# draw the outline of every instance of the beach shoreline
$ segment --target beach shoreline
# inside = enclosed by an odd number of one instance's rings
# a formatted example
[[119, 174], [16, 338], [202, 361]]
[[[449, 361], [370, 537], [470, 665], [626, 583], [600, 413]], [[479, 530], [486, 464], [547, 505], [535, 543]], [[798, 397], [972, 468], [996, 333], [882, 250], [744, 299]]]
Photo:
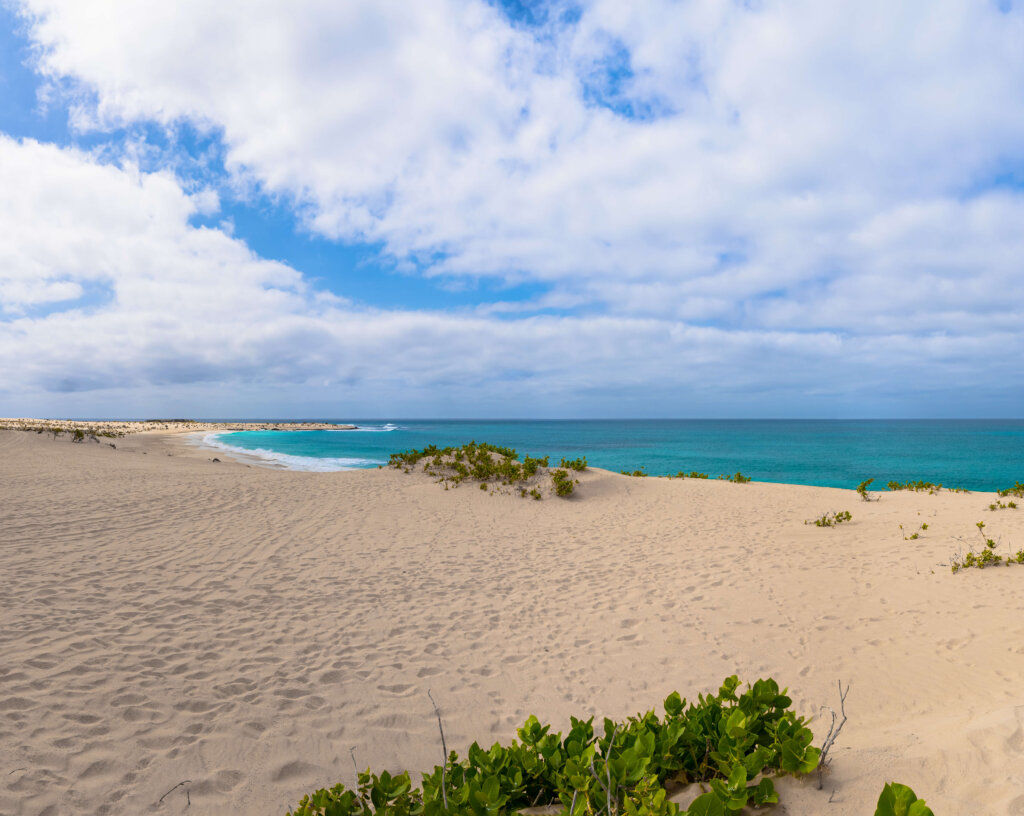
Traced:
[[147, 433], [172, 434], [206, 432], [325, 430], [357, 430], [357, 425], [316, 422], [214, 422], [183, 420], [74, 420], [31, 418], [0, 418], [0, 430], [14, 430], [50, 432], [57, 430], [107, 433], [122, 436]]
[[[852, 685], [844, 727], [823, 792], [810, 780], [780, 779], [778, 814], [870, 814], [884, 781], [904, 781], [945, 816], [1016, 813], [1024, 786], [1023, 624], [1018, 613], [1024, 565], [950, 574], [948, 556], [978, 538], [977, 520], [1002, 548], [1024, 545], [1024, 513], [986, 510], [993, 494], [887, 493], [867, 504], [849, 490], [778, 484], [630, 477], [590, 468], [571, 499], [532, 501], [463, 486], [448, 491], [425, 474], [388, 468], [325, 473], [277, 470], [218, 459], [177, 434], [142, 433], [80, 444], [42, 433], [0, 431], [0, 547], [6, 588], [0, 610], [0, 813], [150, 812], [166, 791], [187, 778], [192, 813], [222, 811], [281, 816], [312, 788], [352, 780], [351, 747], [361, 767], [419, 772], [437, 764], [437, 733], [428, 688], [442, 709], [449, 746], [463, 755], [469, 743], [508, 742], [530, 713], [564, 731], [570, 715], [620, 718], [655, 707], [674, 689], [687, 698], [716, 689], [726, 676], [778, 679], [822, 742], [839, 680]], [[804, 522], [836, 510], [850, 510], [853, 521], [828, 530]], [[186, 794], [179, 789], [159, 807], [184, 811]]]

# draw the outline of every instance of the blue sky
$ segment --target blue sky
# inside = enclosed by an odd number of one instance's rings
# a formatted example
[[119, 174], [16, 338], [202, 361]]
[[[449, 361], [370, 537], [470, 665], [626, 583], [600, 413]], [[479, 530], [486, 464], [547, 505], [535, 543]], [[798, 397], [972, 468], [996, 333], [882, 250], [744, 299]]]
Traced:
[[546, 3], [431, 0], [421, 3], [269, 3], [257, 18], [244, 3], [86, 4], [69, 0], [8, 0], [0, 3], [0, 365], [0, 414], [136, 415], [172, 412], [203, 416], [1021, 416], [1024, 373], [1000, 354], [1024, 347], [1020, 286], [1024, 211], [1024, 14], [1010, 3], [742, 3], [723, 0]]

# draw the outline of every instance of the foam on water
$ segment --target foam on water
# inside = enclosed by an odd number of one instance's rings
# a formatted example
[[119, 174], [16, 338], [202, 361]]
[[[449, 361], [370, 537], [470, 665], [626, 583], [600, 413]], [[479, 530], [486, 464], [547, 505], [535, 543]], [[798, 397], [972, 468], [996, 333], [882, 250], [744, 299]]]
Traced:
[[219, 434], [207, 434], [202, 438], [201, 443], [203, 447], [249, 456], [264, 460], [290, 470], [318, 472], [333, 472], [369, 468], [387, 462], [377, 460], [352, 457], [312, 457], [287, 454], [262, 448], [246, 448], [230, 445], [220, 441]]
[[1024, 420], [435, 420], [352, 418], [359, 430], [248, 431], [218, 434], [222, 449], [262, 458], [269, 465], [306, 470], [334, 470], [377, 467], [396, 452], [431, 445], [461, 445], [473, 440], [510, 446], [523, 455], [575, 458], [585, 456], [591, 466], [615, 471], [643, 469], [652, 476], [695, 470], [715, 476], [740, 472], [754, 480], [850, 488], [872, 476], [878, 489], [890, 481], [924, 480], [977, 490], [1005, 489], [1024, 477]]

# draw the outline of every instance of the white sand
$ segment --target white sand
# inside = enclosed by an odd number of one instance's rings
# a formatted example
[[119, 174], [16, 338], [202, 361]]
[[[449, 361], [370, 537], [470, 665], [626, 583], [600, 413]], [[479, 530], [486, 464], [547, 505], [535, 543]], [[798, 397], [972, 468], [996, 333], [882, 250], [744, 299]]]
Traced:
[[[451, 748], [509, 740], [531, 712], [563, 728], [570, 714], [620, 717], [658, 705], [672, 689], [692, 697], [728, 676], [777, 678], [805, 715], [837, 702], [836, 679], [851, 682], [848, 716], [823, 793], [808, 782], [782, 781], [776, 814], [869, 814], [886, 780], [907, 782], [942, 816], [1024, 813], [1024, 565], [952, 574], [939, 563], [976, 534], [975, 521], [1015, 549], [1024, 546], [1024, 510], [986, 511], [990, 495], [884, 494], [881, 502], [865, 505], [850, 491], [778, 485], [638, 479], [590, 470], [572, 501], [494, 497], [468, 487], [446, 492], [430, 480], [389, 470], [318, 474], [275, 471], [222, 461], [166, 437], [132, 436], [109, 447], [5, 430], [0, 441], [0, 814], [284, 814], [308, 789], [352, 778], [351, 746], [361, 767], [427, 769], [441, 756], [427, 688], [442, 706]], [[853, 522], [831, 530], [802, 524], [825, 510], [851, 510]], [[903, 541], [897, 525], [915, 528], [930, 524], [918, 541]], [[813, 725], [819, 743], [826, 721]]]

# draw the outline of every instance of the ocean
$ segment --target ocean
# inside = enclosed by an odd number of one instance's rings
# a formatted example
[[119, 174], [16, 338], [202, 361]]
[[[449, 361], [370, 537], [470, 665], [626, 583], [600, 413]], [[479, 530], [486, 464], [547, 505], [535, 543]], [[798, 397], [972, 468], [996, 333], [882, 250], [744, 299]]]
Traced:
[[376, 420], [340, 420], [360, 427], [353, 431], [250, 431], [207, 435], [203, 443], [214, 448], [244, 452], [295, 470], [328, 471], [375, 467], [387, 463], [390, 453], [436, 444], [440, 447], [474, 441], [513, 447], [520, 455], [551, 456], [553, 465], [561, 458], [586, 457], [589, 465], [616, 471], [642, 469], [652, 476], [697, 470], [713, 477], [740, 472], [758, 481], [851, 488], [868, 478], [876, 478], [872, 488], [881, 490], [888, 481], [921, 480], [980, 491], [1002, 489], [1024, 479], [1024, 420], [445, 420]]

